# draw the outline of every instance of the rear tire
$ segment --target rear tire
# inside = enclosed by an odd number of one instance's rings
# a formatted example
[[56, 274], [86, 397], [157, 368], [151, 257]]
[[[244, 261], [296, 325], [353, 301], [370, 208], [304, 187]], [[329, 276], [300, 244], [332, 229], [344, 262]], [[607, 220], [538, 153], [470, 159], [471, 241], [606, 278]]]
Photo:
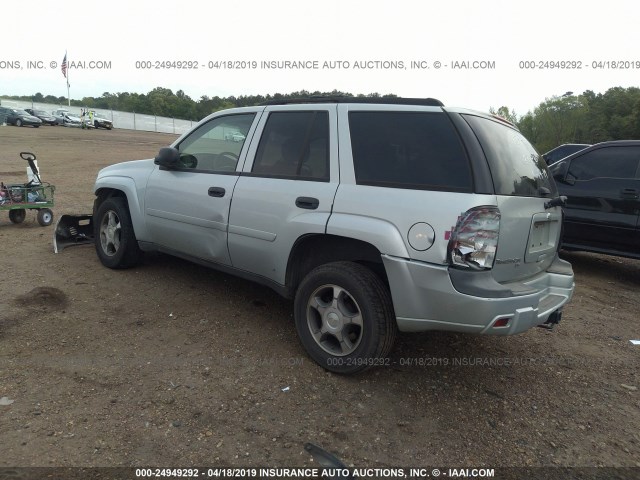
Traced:
[[14, 209], [9, 211], [9, 219], [12, 223], [16, 224], [20, 224], [21, 223], [25, 220], [26, 216], [26, 210], [24, 209]]
[[40, 225], [44, 227], [44, 226], [48, 226], [52, 224], [53, 220], [53, 213], [50, 209], [46, 208], [42, 209], [39, 209], [37, 215], [37, 220]]
[[19, 119], [18, 118], [15, 122], [15, 126], [20, 127], [22, 127], [23, 124], [21, 120]]
[[119, 269], [132, 267], [138, 263], [142, 256], [134, 232], [126, 199], [121, 197], [112, 197], [107, 199], [99, 205], [95, 216], [94, 231], [96, 251], [101, 263], [108, 268]]
[[343, 374], [353, 374], [374, 366], [383, 366], [388, 364], [387, 357], [394, 343], [398, 331], [389, 290], [383, 281], [372, 270], [353, 262], [334, 262], [317, 267], [308, 274], [301, 283], [296, 294], [294, 307], [296, 328], [302, 345], [314, 361], [327, 370]]

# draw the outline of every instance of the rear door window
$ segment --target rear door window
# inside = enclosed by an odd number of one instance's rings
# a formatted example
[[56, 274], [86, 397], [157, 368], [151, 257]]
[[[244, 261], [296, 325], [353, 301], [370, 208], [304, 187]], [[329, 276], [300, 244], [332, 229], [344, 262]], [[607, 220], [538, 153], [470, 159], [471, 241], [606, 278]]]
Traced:
[[544, 196], [544, 189], [548, 189], [551, 194], [555, 194], [556, 190], [555, 184], [550, 179], [545, 160], [519, 131], [500, 122], [482, 117], [471, 115], [462, 115], [474, 131], [489, 163], [494, 184], [495, 193], [499, 195], [516, 196]]
[[393, 112], [353, 111], [348, 114], [355, 174], [357, 184], [410, 189], [426, 189], [470, 192], [473, 187], [471, 170], [467, 156], [460, 139], [453, 125], [445, 113], [425, 112]]
[[272, 112], [269, 116], [259, 144], [252, 170], [253, 174], [270, 177], [283, 178], [295, 178], [300, 180], [329, 181], [329, 116], [327, 111], [296, 111], [294, 112]]

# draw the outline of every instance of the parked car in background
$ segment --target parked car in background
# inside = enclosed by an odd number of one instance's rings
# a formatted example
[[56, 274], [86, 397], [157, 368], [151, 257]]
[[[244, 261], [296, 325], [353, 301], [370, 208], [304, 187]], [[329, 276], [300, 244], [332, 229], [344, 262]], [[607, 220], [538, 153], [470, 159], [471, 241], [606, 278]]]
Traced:
[[640, 215], [640, 140], [600, 142], [574, 154], [548, 167], [555, 180], [560, 194], [568, 197], [565, 207], [564, 228], [562, 247], [568, 250], [581, 250], [635, 258], [640, 258], [640, 234], [639, 227]]
[[25, 109], [25, 111], [34, 116], [38, 118], [42, 121], [43, 125], [57, 125], [57, 121], [55, 117], [51, 114], [50, 114], [43, 110], [29, 109]]
[[103, 115], [98, 112], [93, 111], [93, 127], [97, 129], [100, 128], [104, 128], [110, 130], [113, 128], [113, 124], [111, 120], [107, 119], [105, 115]]
[[585, 148], [590, 146], [590, 144], [563, 144], [549, 151], [542, 155], [548, 166], [568, 156]]
[[236, 142], [242, 142], [245, 140], [246, 136], [243, 134], [239, 132], [234, 132], [230, 133], [225, 134], [225, 140]]
[[61, 125], [73, 127], [81, 127], [81, 120], [80, 118], [69, 113], [69, 111], [65, 109], [58, 109], [54, 111], [53, 110], [52, 114], [56, 119], [58, 125]]
[[42, 121], [38, 118], [30, 114], [24, 110], [4, 107], [0, 107], [0, 118], [2, 118], [4, 122], [8, 124], [13, 125], [20, 127], [26, 125], [32, 126], [36, 128], [42, 125]]

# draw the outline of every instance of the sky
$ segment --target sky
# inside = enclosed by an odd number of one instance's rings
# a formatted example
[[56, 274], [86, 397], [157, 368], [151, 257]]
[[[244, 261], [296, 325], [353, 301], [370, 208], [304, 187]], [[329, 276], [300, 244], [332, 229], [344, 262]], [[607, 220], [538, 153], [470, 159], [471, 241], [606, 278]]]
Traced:
[[505, 106], [522, 116], [548, 98], [591, 90], [600, 94], [612, 87], [640, 87], [640, 31], [637, 27], [640, 5], [628, 0], [611, 0], [597, 4], [566, 0], [512, 1], [344, 0], [245, 0], [241, 2], [199, 1], [163, 2], [110, 0], [106, 2], [35, 0], [3, 3], [3, 23], [16, 26], [12, 40], [4, 39], [0, 47], [0, 95], [42, 95], [67, 96], [67, 83], [59, 67], [67, 53], [70, 97], [74, 99], [117, 92], [146, 93], [156, 87], [180, 90], [196, 101], [202, 96], [228, 96], [338, 90], [351, 93], [391, 93], [406, 97], [435, 97], [446, 105], [484, 110]]

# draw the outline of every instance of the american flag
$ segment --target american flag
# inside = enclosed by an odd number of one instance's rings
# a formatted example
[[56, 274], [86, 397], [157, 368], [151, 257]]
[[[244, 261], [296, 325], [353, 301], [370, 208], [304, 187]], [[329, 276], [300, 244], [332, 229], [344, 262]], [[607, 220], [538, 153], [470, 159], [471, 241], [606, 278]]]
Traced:
[[63, 59], [61, 67], [61, 70], [65, 79], [67, 76], [67, 54], [65, 53], [64, 59]]

